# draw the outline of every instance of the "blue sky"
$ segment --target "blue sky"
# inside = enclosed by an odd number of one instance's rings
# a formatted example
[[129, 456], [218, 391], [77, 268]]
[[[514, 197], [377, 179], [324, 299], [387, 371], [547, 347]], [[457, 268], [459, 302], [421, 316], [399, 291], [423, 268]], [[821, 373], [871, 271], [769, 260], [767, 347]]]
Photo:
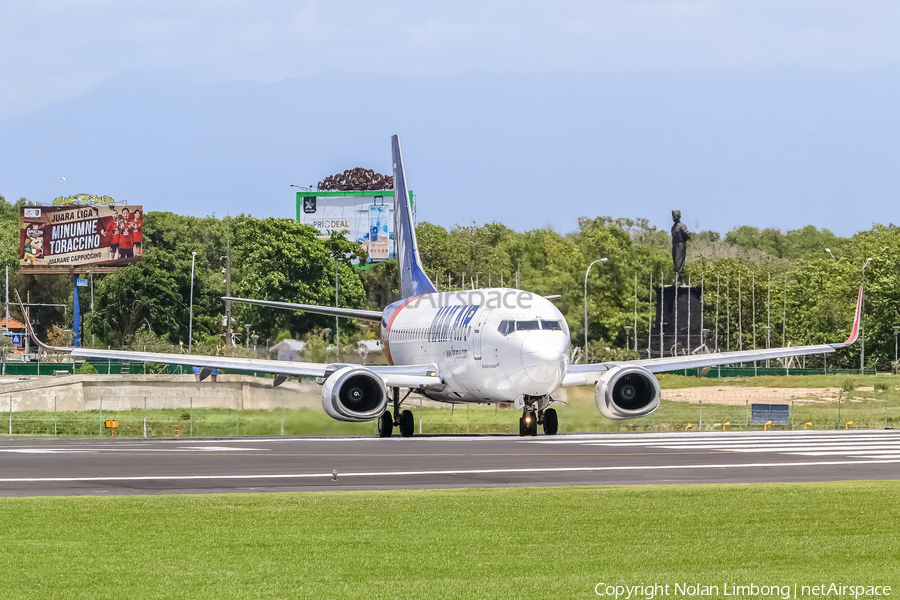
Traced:
[[810, 223], [846, 235], [877, 222], [892, 222], [899, 186], [900, 6], [893, 2], [769, 1], [670, 1], [369, 3], [365, 2], [134, 2], [41, 0], [0, 4], [0, 194], [46, 202], [56, 196], [82, 192], [109, 195], [160, 210], [194, 214], [250, 212], [256, 216], [293, 216], [294, 202], [289, 183], [307, 185], [346, 168], [362, 166], [389, 171], [391, 133], [401, 134], [410, 184], [419, 197], [419, 218], [447, 224], [500, 220], [519, 229], [548, 226], [570, 231], [580, 216], [644, 217], [667, 228], [669, 209], [681, 208], [689, 227], [726, 231], [741, 223], [790, 229]]

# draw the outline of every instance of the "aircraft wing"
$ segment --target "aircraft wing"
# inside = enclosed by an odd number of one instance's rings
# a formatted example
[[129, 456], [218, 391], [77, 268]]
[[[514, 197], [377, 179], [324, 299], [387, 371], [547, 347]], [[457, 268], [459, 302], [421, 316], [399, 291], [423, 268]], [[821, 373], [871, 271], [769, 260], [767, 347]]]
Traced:
[[592, 384], [597, 382], [604, 372], [615, 366], [639, 366], [653, 373], [682, 369], [709, 367], [720, 365], [747, 362], [757, 362], [762, 360], [804, 355], [831, 353], [840, 348], [852, 345], [858, 337], [861, 317], [863, 291], [860, 287], [854, 319], [849, 339], [842, 343], [738, 351], [644, 359], [632, 361], [614, 361], [603, 363], [576, 365], [570, 365], [562, 384], [564, 386]]
[[[71, 354], [75, 358], [111, 359], [189, 365], [207, 369], [229, 369], [258, 372], [283, 376], [301, 376], [324, 377], [343, 367], [352, 366], [363, 366], [346, 363], [305, 363], [301, 362], [243, 358], [128, 351], [49, 346], [38, 339], [31, 326], [30, 321], [26, 320], [27, 332], [37, 345], [44, 350]], [[432, 364], [394, 366], [374, 365], [364, 367], [381, 376], [387, 386], [415, 388], [437, 386], [443, 385], [436, 366]], [[17, 290], [16, 295], [24, 316], [25, 311]]]
[[224, 297], [221, 299], [230, 301], [243, 302], [273, 308], [297, 311], [309, 312], [331, 316], [345, 317], [378, 322], [382, 320], [382, 312], [366, 310], [301, 304], [285, 302], [239, 298], [235, 297]]

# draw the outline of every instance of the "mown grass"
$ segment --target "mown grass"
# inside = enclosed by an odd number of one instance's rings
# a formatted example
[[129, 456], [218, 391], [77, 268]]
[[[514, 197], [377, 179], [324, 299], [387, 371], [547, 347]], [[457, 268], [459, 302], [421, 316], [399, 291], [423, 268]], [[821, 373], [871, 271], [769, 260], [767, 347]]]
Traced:
[[616, 585], [694, 583], [705, 585], [816, 585], [827, 583], [900, 586], [900, 546], [892, 526], [900, 520], [900, 482], [851, 482], [845, 483], [432, 490], [423, 491], [85, 497], [0, 499], [0, 589], [5, 599], [66, 598], [189, 598], [193, 599], [266, 598], [530, 598], [592, 598], [597, 582]]

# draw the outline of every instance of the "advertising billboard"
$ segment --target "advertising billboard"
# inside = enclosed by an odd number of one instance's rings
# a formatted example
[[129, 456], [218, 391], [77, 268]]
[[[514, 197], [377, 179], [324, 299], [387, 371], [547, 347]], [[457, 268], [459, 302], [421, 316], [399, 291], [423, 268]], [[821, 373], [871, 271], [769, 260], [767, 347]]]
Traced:
[[329, 238], [332, 231], [339, 232], [346, 230], [348, 239], [361, 245], [366, 251], [370, 261], [381, 261], [395, 258], [394, 240], [394, 210], [392, 189], [382, 191], [354, 191], [346, 192], [336, 191], [302, 192], [297, 194], [297, 221], [315, 227], [319, 230], [321, 238]]
[[84, 265], [120, 266], [134, 263], [140, 259], [143, 249], [142, 237], [143, 211], [141, 206], [85, 205], [81, 206], [30, 206], [21, 208], [20, 221], [20, 266], [25, 268], [32, 267], [68, 267]]

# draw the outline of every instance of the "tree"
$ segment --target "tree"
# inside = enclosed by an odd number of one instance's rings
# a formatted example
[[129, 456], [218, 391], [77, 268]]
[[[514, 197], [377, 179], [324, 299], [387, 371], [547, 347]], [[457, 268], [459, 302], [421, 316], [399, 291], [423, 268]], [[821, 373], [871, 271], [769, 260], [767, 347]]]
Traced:
[[[359, 277], [350, 263], [352, 257], [344, 255], [345, 243], [341, 236], [333, 236], [326, 244], [317, 239], [318, 229], [287, 219], [268, 218], [264, 220], [246, 220], [236, 232], [234, 249], [241, 263], [242, 275], [240, 282], [235, 286], [236, 294], [249, 298], [274, 300], [328, 306], [335, 305], [335, 274], [339, 283], [339, 304], [343, 307], [361, 307], [365, 300], [365, 293]], [[235, 312], [244, 323], [252, 323], [257, 333], [273, 338], [281, 329], [288, 329], [295, 338], [316, 328], [330, 328], [335, 325], [332, 317], [260, 307], [248, 304], [238, 304]], [[357, 327], [350, 319], [342, 319], [341, 328], [349, 331]]]

